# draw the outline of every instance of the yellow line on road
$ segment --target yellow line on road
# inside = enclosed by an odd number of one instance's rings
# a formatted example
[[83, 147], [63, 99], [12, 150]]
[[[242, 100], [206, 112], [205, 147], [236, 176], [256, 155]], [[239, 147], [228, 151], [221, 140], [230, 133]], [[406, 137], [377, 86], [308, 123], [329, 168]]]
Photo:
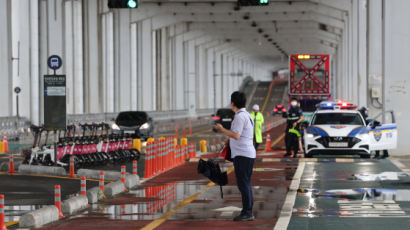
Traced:
[[12, 221], [10, 222], [6, 222], [5, 225], [7, 227], [14, 225], [19, 223], [19, 221]]
[[[209, 182], [204, 189], [199, 192], [198, 192], [182, 201], [170, 211], [167, 212], [157, 219], [154, 220], [142, 228], [140, 229], [143, 230], [152, 230], [158, 227], [168, 219], [168, 218], [176, 213], [176, 211], [182, 208], [193, 201], [199, 196], [209, 187], [215, 186], [215, 183], [211, 182]], [[227, 170], [227, 174], [230, 174], [234, 169], [233, 165], [232, 167]]]
[[[27, 176], [44, 177], [53, 178], [66, 179], [77, 180], [81, 180], [81, 178], [79, 177], [72, 178], [72, 177], [56, 176], [50, 175], [34, 174], [28, 174], [23, 176]], [[97, 179], [87, 179], [87, 181], [100, 181]], [[113, 181], [109, 181], [105, 180], [105, 182], [111, 182]]]
[[285, 134], [284, 133], [276, 139], [271, 145], [271, 147], [273, 147], [277, 144], [284, 138]]
[[274, 82], [272, 81], [271, 85], [269, 86], [269, 90], [265, 99], [264, 104], [261, 110], [262, 114], [263, 113], [266, 107], [267, 103], [269, 100], [270, 95], [273, 87]]
[[207, 132], [211, 132], [212, 130], [213, 129], [210, 129], [201, 131], [197, 132], [191, 134], [193, 135], [189, 135], [192, 136], [202, 134]]
[[[53, 178], [66, 179], [77, 180], [81, 180], [81, 178], [80, 177], [70, 178], [72, 177], [56, 176], [50, 175], [34, 174], [14, 174], [12, 175], [26, 176], [43, 177]], [[96, 179], [88, 179], [87, 177], [87, 181], [94, 181], [98, 182], [100, 180]], [[7, 172], [0, 172], [0, 174], [10, 174]], [[105, 182], [106, 182], [110, 183], [114, 181], [105, 180]]]

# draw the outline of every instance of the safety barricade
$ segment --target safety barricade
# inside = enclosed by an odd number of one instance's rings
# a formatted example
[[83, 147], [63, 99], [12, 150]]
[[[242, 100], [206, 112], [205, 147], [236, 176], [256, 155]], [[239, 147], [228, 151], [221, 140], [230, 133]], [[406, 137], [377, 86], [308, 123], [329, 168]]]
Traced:
[[197, 147], [196, 143], [190, 143], [189, 146], [189, 158], [192, 159], [190, 158], [194, 158], [196, 157], [196, 153]]
[[145, 167], [144, 178], [150, 178], [171, 169], [184, 163], [186, 159], [196, 156], [196, 143], [191, 143], [190, 145], [180, 146], [175, 145], [175, 137], [170, 137], [166, 138], [162, 137], [153, 142], [148, 142], [145, 149]]

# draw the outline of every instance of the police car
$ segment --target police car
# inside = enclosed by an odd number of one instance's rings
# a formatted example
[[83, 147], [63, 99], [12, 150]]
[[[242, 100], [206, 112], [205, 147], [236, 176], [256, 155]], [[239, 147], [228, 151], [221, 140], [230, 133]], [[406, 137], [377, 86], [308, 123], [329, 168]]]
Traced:
[[375, 119], [370, 122], [365, 120], [353, 104], [345, 102], [322, 102], [318, 105], [318, 109], [314, 112], [304, 135], [304, 143], [305, 157], [311, 157], [318, 154], [335, 155], [358, 155], [363, 158], [369, 158], [371, 151], [376, 150], [393, 149], [397, 147], [397, 126], [395, 123], [392, 111], [392, 122], [389, 124], [381, 124]]

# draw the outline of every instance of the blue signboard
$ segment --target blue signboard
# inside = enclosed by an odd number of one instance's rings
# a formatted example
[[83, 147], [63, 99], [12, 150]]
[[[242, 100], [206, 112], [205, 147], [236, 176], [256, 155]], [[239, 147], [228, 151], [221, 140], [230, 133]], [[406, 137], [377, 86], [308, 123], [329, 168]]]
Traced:
[[18, 94], [21, 92], [21, 88], [19, 87], [15, 87], [14, 90], [15, 93]]
[[62, 60], [59, 56], [55, 55], [53, 55], [48, 58], [48, 63], [47, 61], [49, 68], [50, 68], [54, 70], [55, 70], [59, 69], [62, 65]]

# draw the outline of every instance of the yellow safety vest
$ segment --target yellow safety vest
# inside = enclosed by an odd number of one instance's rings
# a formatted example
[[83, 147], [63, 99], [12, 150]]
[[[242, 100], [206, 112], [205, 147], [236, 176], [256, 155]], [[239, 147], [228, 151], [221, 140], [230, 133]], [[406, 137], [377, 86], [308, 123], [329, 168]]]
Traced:
[[252, 111], [251, 116], [254, 121], [254, 126], [255, 124], [254, 130], [254, 134], [256, 142], [257, 143], [261, 143], [263, 142], [262, 133], [262, 125], [264, 122], [264, 118], [262, 114], [263, 113], [257, 112], [255, 116], [255, 112], [253, 112]]

